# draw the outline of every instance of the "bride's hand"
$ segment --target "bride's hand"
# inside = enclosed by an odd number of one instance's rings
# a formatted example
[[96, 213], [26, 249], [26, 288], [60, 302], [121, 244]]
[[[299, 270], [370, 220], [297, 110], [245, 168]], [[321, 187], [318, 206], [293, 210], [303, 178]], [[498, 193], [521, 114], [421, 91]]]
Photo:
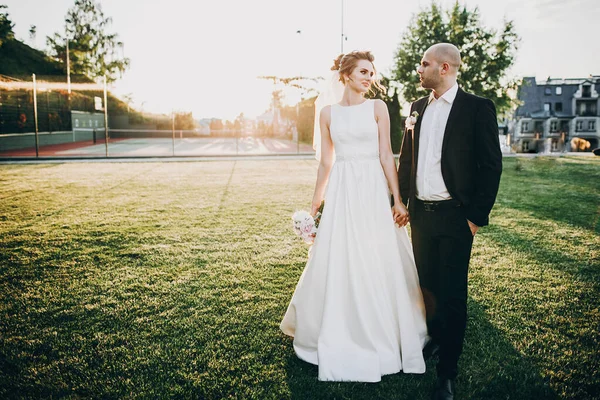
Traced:
[[321, 199], [313, 198], [311, 206], [311, 210], [310, 214], [314, 217], [317, 213], [320, 207], [322, 201]]
[[395, 203], [393, 207], [392, 208], [393, 217], [396, 224], [400, 227], [402, 227], [406, 225], [409, 221], [410, 220], [408, 211], [404, 205], [403, 203]]

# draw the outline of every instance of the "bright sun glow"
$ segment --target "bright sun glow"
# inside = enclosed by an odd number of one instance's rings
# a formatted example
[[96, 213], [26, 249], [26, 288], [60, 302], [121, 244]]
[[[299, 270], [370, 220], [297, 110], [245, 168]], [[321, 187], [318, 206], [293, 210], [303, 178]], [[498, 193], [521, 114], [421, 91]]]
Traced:
[[[113, 20], [110, 30], [117, 33], [124, 44], [124, 54], [131, 59], [131, 68], [109, 89], [118, 96], [131, 95], [134, 107], [140, 110], [164, 113], [175, 111], [192, 111], [195, 118], [215, 117], [231, 119], [242, 113], [251, 118], [265, 112], [270, 106], [273, 84], [257, 77], [272, 75], [281, 77], [304, 76], [328, 76], [332, 60], [341, 52], [341, 1], [304, 0], [204, 1], [171, 0], [167, 6], [160, 0], [101, 0], [104, 13]], [[478, 6], [485, 26], [499, 28], [505, 18], [513, 21], [522, 40], [516, 63], [510, 72], [513, 76], [562, 77], [584, 77], [599, 71], [593, 69], [600, 65], [600, 52], [590, 51], [589, 42], [578, 38], [596, 36], [594, 18], [600, 9], [597, 0], [580, 0], [577, 7], [570, 6], [568, 2], [553, 0], [510, 1], [479, 0], [467, 4], [471, 8]], [[403, 2], [388, 0], [373, 0], [367, 5], [357, 0], [344, 0], [344, 50], [365, 49], [374, 53], [378, 70], [386, 74], [392, 65], [395, 50], [412, 14], [430, 5], [430, 1]], [[5, 0], [18, 38], [38, 48], [44, 48], [45, 37], [61, 29], [65, 14], [74, 1]], [[572, 57], [555, 57], [555, 48], [567, 48], [578, 58], [575, 63]], [[299, 99], [299, 92], [291, 90], [283, 100], [291, 104]], [[31, 25], [37, 25], [37, 39], [30, 39], [28, 32]], [[439, 3], [446, 8], [452, 6], [456, 0], [443, 0]], [[547, 26], [559, 24], [565, 29], [547, 30]]]

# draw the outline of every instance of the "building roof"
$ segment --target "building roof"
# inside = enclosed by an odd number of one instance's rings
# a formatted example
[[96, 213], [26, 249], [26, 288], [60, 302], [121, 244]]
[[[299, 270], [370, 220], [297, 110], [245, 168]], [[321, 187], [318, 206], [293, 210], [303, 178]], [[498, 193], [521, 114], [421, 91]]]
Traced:
[[587, 81], [592, 84], [600, 83], [600, 75], [591, 75], [586, 78], [553, 78], [549, 77], [545, 80], [538, 80], [534, 77], [524, 77], [523, 79], [527, 81], [535, 81], [538, 86], [550, 85], [554, 86], [563, 85], [579, 85]]

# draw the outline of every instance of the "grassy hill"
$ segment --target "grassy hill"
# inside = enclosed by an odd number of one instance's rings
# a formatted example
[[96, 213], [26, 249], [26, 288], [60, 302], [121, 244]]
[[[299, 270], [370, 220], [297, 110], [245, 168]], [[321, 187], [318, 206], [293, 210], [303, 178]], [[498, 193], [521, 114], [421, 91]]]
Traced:
[[26, 76], [30, 77], [32, 73], [54, 76], [59, 75], [67, 75], [61, 64], [51, 59], [42, 52], [38, 50], [34, 49], [18, 40], [12, 39], [3, 42], [0, 48], [0, 74], [21, 78]]

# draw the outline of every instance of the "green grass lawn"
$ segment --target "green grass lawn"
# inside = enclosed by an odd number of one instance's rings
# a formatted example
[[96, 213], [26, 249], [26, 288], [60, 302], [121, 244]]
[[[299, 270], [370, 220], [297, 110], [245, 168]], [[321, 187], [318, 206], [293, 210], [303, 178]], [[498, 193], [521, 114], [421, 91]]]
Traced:
[[[291, 232], [291, 212], [309, 207], [317, 166], [316, 162], [298, 160], [248, 161], [157, 163], [80, 163], [0, 166], [0, 398], [92, 398], [427, 399], [435, 379], [434, 364], [429, 362], [426, 375], [388, 375], [378, 384], [317, 382], [317, 368], [295, 358], [291, 340], [277, 329], [305, 263], [308, 248]], [[505, 159], [501, 191], [489, 225], [476, 236], [470, 272], [469, 324], [457, 387], [460, 399], [590, 399], [600, 392], [600, 158]]]

